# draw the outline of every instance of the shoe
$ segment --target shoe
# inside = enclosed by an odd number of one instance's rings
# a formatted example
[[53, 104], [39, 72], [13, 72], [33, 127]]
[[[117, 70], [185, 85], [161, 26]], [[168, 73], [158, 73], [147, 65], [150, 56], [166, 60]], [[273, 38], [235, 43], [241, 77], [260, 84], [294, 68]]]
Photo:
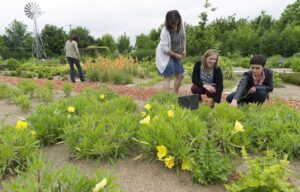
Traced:
[[87, 80], [83, 79], [82, 78], [81, 82], [85, 82]]

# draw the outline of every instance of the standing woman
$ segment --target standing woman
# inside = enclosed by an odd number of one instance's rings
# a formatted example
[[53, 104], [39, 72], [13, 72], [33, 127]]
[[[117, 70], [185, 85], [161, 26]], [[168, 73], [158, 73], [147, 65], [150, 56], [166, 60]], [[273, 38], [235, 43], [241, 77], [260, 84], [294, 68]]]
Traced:
[[195, 63], [192, 75], [192, 80], [193, 86], [192, 84], [191, 90], [193, 94], [199, 94], [199, 100], [201, 100], [201, 94], [206, 94], [208, 97], [213, 98], [214, 103], [220, 103], [223, 90], [223, 77], [221, 69], [218, 66], [218, 61], [219, 55], [217, 51], [218, 50], [208, 49], [204, 54], [202, 58], [202, 61], [199, 61]]
[[68, 62], [70, 66], [70, 75], [71, 81], [75, 83], [75, 77], [74, 64], [75, 64], [78, 70], [81, 82], [83, 82], [85, 81], [84, 77], [80, 64], [80, 56], [77, 43], [79, 42], [79, 37], [77, 36], [72, 36], [66, 43], [64, 48]]
[[163, 88], [166, 92], [170, 90], [170, 80], [174, 74], [176, 78], [174, 82], [174, 93], [178, 93], [181, 83], [184, 77], [184, 70], [181, 61], [186, 55], [186, 39], [181, 17], [177, 10], [172, 10], [166, 13], [165, 25], [162, 29], [160, 36], [160, 41], [158, 46], [156, 50], [156, 65], [158, 69], [160, 75], [164, 76]]

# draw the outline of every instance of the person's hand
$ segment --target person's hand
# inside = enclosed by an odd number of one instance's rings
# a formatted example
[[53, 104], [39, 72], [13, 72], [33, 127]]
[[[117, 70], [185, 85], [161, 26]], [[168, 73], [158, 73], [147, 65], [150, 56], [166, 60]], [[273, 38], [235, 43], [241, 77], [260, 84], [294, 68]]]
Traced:
[[231, 106], [236, 107], [238, 106], [237, 101], [236, 99], [233, 99], [231, 103]]
[[179, 54], [175, 54], [175, 56], [176, 60], [181, 61], [179, 60], [183, 59], [183, 56]]
[[216, 92], [216, 88], [214, 86], [210, 85], [203, 85], [204, 88], [211, 93], [215, 93]]
[[186, 51], [183, 51], [182, 54], [183, 57], [186, 57], [187, 53], [186, 55]]
[[248, 92], [248, 94], [251, 94], [256, 92], [256, 87], [254, 86], [250, 88]]

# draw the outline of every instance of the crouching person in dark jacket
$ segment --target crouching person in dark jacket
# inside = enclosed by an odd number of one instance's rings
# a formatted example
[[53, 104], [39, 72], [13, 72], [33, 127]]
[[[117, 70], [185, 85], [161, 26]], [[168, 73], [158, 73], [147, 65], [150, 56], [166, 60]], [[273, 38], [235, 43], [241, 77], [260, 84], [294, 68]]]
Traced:
[[222, 72], [218, 64], [219, 52], [218, 54], [217, 50], [209, 49], [204, 54], [202, 58], [202, 62], [200, 61], [199, 61], [195, 63], [192, 75], [192, 80], [193, 86], [192, 84], [191, 90], [193, 94], [199, 94], [199, 99], [201, 102], [201, 96], [202, 94], [206, 94], [208, 98], [213, 98], [213, 104], [216, 103], [220, 103], [223, 90], [223, 79]]
[[229, 94], [226, 99], [231, 105], [236, 107], [238, 104], [242, 104], [253, 103], [263, 104], [269, 96], [269, 92], [273, 91], [273, 79], [272, 70], [264, 67], [266, 61], [266, 57], [262, 55], [256, 55], [251, 58], [250, 63], [250, 70], [244, 73], [240, 81], [236, 92]]

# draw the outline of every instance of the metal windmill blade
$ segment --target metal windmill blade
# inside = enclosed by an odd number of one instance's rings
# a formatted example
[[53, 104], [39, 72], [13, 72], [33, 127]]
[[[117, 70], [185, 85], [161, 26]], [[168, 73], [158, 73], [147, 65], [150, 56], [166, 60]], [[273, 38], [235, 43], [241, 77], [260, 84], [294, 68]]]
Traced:
[[27, 16], [32, 19], [40, 15], [41, 15], [42, 11], [41, 13], [41, 9], [36, 3], [30, 2], [32, 3], [27, 3], [24, 8], [24, 11], [26, 15]]

